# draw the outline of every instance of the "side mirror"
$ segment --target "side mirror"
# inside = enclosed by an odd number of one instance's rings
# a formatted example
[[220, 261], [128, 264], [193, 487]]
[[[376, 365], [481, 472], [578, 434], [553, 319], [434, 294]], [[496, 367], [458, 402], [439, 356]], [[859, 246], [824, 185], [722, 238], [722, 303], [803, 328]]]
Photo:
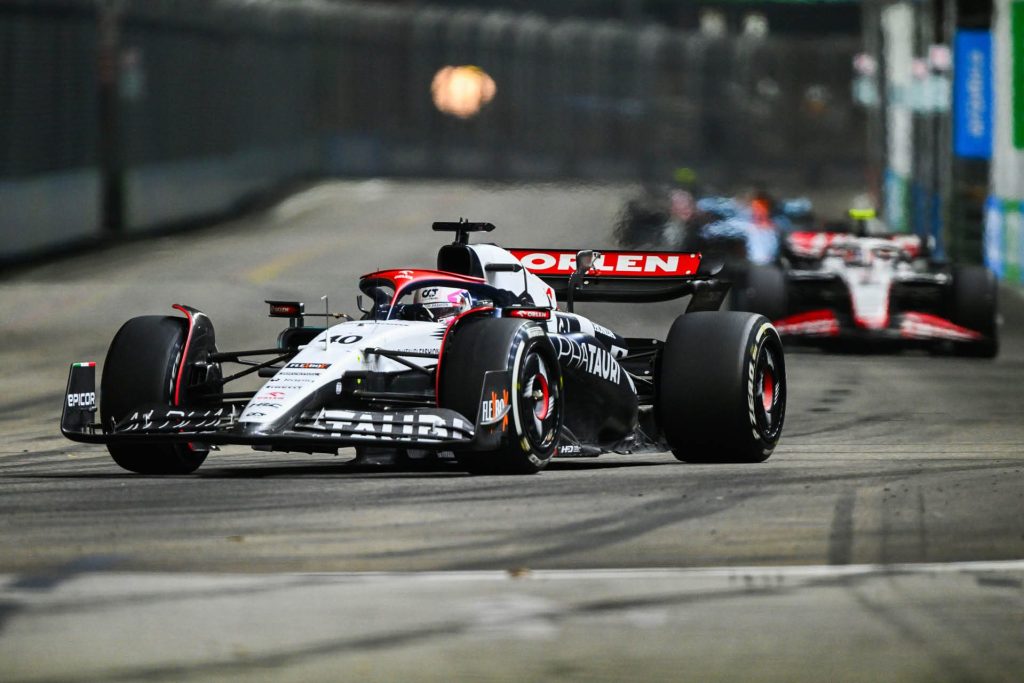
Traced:
[[580, 277], [586, 276], [594, 266], [597, 260], [601, 256], [601, 252], [594, 250], [579, 250], [576, 255], [576, 267], [573, 273], [569, 278], [568, 284], [566, 305], [569, 312], [573, 312], [574, 308], [574, 297], [575, 291], [579, 285], [579, 281]]
[[576, 275], [586, 275], [593, 267], [597, 260], [601, 256], [601, 252], [594, 250], [580, 250], [576, 255]]
[[601, 252], [593, 249], [584, 249], [577, 252], [577, 275], [586, 275], [593, 268], [595, 263], [597, 263], [597, 259], [601, 258]]
[[369, 311], [363, 308], [363, 295], [357, 295], [356, 300], [357, 309], [361, 312], [365, 314], [369, 314]]

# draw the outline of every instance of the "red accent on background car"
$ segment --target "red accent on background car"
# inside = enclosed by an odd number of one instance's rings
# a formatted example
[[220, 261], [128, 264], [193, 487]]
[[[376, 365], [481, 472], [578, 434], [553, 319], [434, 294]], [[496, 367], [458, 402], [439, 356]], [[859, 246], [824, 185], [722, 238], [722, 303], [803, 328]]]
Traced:
[[905, 338], [933, 339], [947, 339], [955, 341], [976, 341], [982, 339], [983, 335], [978, 332], [960, 326], [948, 320], [935, 315], [917, 312], [908, 312], [903, 315], [900, 325], [900, 335]]
[[827, 309], [822, 309], [793, 315], [774, 322], [774, 325], [779, 333], [785, 335], [794, 335], [835, 336], [839, 335], [839, 323], [834, 313]]
[[[682, 277], [695, 275], [701, 261], [701, 255], [697, 253], [670, 252], [608, 251], [603, 251], [591, 272], [596, 274], [620, 277]], [[558, 275], [567, 276], [573, 273], [576, 267], [576, 251], [570, 250], [521, 249], [508, 250], [520, 261], [527, 270], [537, 275]]]
[[829, 246], [838, 239], [851, 237], [848, 233], [799, 231], [788, 234], [786, 239], [789, 249], [798, 256], [810, 258], [821, 258]]
[[[834, 232], [797, 231], [786, 235], [787, 245], [792, 252], [800, 257], [817, 259], [823, 257], [830, 246], [836, 242], [859, 239], [852, 233]], [[921, 238], [916, 235], [908, 235], [897, 234], [893, 235], [871, 235], [870, 237], [888, 240], [901, 250], [909, 259], [916, 259], [921, 253]]]
[[[443, 361], [444, 348], [448, 335], [451, 331], [461, 319], [470, 315], [496, 310], [492, 306], [482, 306], [467, 310], [455, 317], [448, 325], [442, 338], [438, 353], [438, 361], [435, 370], [435, 404], [440, 407], [439, 385], [441, 376], [441, 365]], [[475, 419], [476, 415], [471, 418]]]
[[921, 238], [916, 235], [894, 235], [889, 238], [910, 258], [915, 259], [920, 255], [922, 243]]

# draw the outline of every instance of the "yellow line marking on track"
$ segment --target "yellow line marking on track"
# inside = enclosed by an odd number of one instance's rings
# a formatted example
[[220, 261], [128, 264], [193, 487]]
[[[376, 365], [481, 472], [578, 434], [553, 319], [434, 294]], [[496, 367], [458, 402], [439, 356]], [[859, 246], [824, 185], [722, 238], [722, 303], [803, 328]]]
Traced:
[[275, 279], [284, 271], [294, 267], [303, 262], [311, 260], [325, 252], [322, 244], [282, 254], [259, 266], [248, 270], [243, 273], [244, 279], [253, 284], [262, 284]]

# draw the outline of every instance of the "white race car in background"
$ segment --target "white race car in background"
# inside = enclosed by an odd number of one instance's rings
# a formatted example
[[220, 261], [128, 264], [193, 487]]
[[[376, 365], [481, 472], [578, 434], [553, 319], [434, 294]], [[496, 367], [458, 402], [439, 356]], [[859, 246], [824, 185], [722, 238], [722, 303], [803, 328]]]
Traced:
[[734, 293], [734, 308], [761, 313], [775, 322], [778, 331], [787, 341], [829, 347], [863, 348], [924, 346], [930, 350], [993, 358], [998, 353], [997, 304], [998, 285], [992, 273], [980, 266], [943, 264], [929, 259], [919, 236], [904, 234], [888, 234], [864, 229], [873, 212], [853, 213], [859, 224], [849, 231], [798, 231], [787, 235], [781, 265], [751, 267], [745, 285]]

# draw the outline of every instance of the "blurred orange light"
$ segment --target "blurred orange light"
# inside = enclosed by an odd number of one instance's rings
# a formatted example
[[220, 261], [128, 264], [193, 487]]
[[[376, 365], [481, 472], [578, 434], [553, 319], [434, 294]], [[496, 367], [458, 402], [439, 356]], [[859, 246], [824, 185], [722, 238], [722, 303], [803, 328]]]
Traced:
[[431, 90], [433, 101], [439, 111], [464, 119], [474, 116], [488, 103], [494, 98], [497, 89], [494, 80], [480, 68], [475, 66], [446, 66], [438, 71], [432, 81]]

